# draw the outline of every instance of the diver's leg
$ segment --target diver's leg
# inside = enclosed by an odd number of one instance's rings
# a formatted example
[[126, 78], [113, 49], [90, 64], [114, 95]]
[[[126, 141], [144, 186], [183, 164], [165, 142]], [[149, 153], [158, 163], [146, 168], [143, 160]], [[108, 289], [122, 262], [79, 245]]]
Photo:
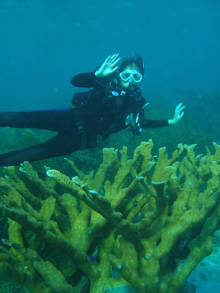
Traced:
[[68, 122], [72, 121], [73, 117], [72, 113], [70, 109], [64, 109], [62, 110], [47, 110], [43, 111], [11, 112], [0, 112], [0, 127], [4, 127], [6, 126], [10, 127], [23, 128], [35, 128], [54, 131], [62, 131], [65, 126]]
[[44, 159], [54, 157], [56, 157], [69, 154], [76, 150], [80, 149], [80, 141], [79, 136], [77, 133], [73, 136], [63, 134], [59, 134], [51, 139], [43, 143], [24, 149], [10, 152], [0, 155], [0, 166], [6, 166], [17, 165], [25, 161], [29, 161], [30, 162]]

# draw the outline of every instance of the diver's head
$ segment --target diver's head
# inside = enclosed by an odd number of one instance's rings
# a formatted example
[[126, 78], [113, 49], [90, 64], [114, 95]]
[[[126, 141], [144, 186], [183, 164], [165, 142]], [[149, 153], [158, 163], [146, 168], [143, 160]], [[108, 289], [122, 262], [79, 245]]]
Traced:
[[134, 53], [130, 56], [130, 57], [125, 59], [121, 64], [119, 70], [120, 72], [119, 77], [120, 75], [121, 86], [126, 89], [132, 86], [135, 86], [135, 88], [139, 87], [143, 79], [144, 71], [144, 64], [142, 59], [138, 54]]

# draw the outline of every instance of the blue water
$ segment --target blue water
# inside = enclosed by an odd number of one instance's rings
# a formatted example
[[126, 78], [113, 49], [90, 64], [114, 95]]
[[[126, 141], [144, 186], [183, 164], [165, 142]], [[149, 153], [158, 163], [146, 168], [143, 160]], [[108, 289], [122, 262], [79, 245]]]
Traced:
[[74, 89], [69, 82], [73, 75], [78, 73], [92, 70], [98, 65], [110, 54], [117, 52], [123, 57], [128, 53], [135, 51], [140, 53], [145, 60], [146, 74], [144, 82], [146, 96], [152, 96], [158, 93], [166, 96], [172, 94], [176, 88], [187, 91], [191, 90], [202, 94], [211, 93], [214, 87], [220, 84], [220, 0], [214, 0], [105, 0], [9, 0], [5, 1], [0, 0], [0, 85], [1, 91], [0, 110], [26, 110], [65, 107], [69, 105]]

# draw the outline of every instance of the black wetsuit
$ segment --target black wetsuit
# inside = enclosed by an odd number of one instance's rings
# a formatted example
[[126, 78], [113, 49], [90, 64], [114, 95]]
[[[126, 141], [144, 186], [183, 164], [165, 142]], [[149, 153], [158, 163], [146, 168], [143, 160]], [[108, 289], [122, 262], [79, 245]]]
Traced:
[[[97, 135], [101, 135], [104, 139], [110, 134], [121, 130], [127, 127], [125, 120], [128, 115], [132, 113], [135, 118], [138, 112], [142, 116], [143, 111], [142, 108], [145, 103], [144, 98], [136, 99], [130, 94], [118, 91], [110, 82], [98, 82], [95, 76], [94, 72], [76, 75], [71, 81], [74, 86], [88, 88], [93, 88], [85, 93], [76, 94], [73, 99], [73, 107], [68, 109], [36, 111], [14, 112], [0, 112], [0, 127], [31, 128], [49, 130], [58, 132], [58, 134], [44, 143], [38, 144], [28, 148], [0, 155], [0, 166], [17, 165], [24, 161], [33, 161], [70, 154], [78, 149], [95, 147]], [[168, 120], [148, 120], [142, 117], [141, 128], [151, 128], [167, 126]]]

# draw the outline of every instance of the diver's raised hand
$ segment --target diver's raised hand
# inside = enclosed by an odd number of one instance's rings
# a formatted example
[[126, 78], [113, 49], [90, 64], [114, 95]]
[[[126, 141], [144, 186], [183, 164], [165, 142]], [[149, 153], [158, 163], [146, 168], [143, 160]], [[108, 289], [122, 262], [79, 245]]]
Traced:
[[180, 103], [176, 106], [173, 119], [169, 119], [168, 122], [168, 124], [175, 124], [180, 121], [180, 120], [183, 116], [184, 115], [184, 111], [183, 111], [185, 107], [182, 103]]
[[116, 54], [112, 55], [111, 57], [111, 55], [106, 58], [106, 59], [99, 69], [95, 72], [95, 76], [99, 78], [108, 76], [110, 75], [118, 69], [119, 68], [115, 65], [118, 63], [121, 58], [120, 59], [119, 54]]

